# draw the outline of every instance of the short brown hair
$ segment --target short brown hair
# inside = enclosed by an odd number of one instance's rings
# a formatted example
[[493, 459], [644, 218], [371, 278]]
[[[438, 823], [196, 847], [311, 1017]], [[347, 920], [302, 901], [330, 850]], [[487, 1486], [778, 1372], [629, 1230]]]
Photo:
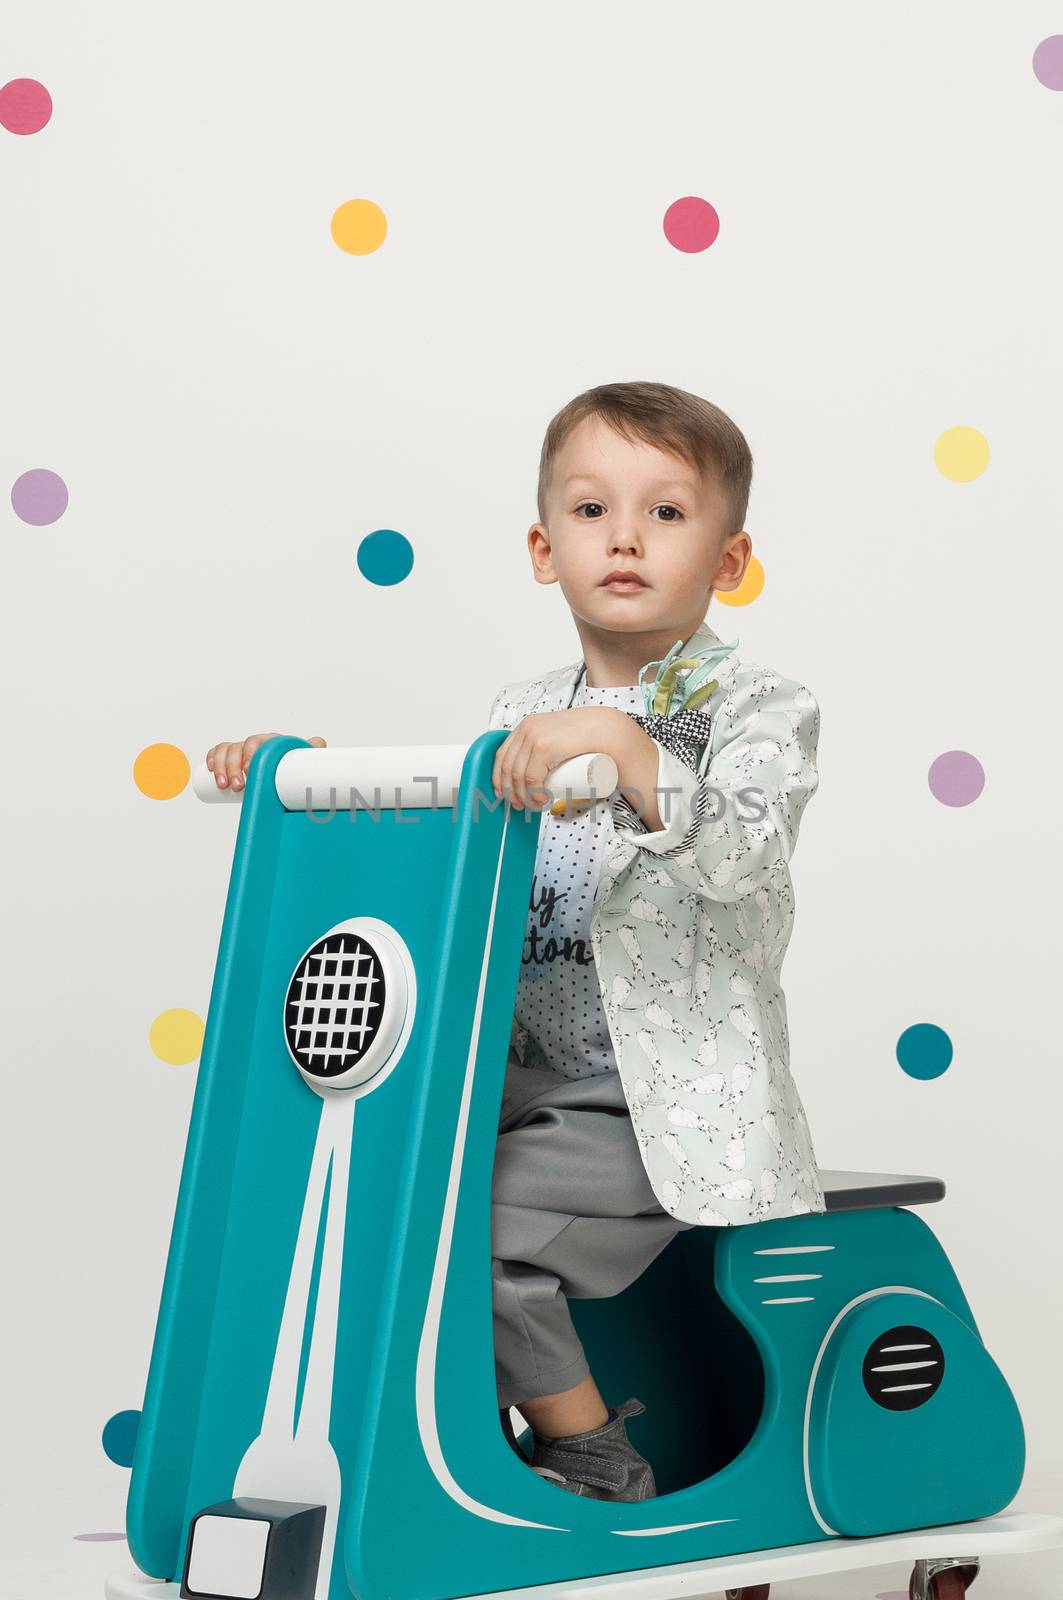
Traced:
[[538, 518], [546, 524], [546, 497], [555, 460], [568, 434], [584, 419], [596, 414], [629, 441], [633, 435], [682, 458], [702, 476], [708, 467], [714, 471], [727, 503], [727, 533], [742, 530], [746, 516], [752, 475], [752, 455], [743, 433], [725, 412], [700, 396], [664, 383], [635, 381], [599, 385], [576, 396], [553, 417], [547, 428], [541, 452], [537, 496]]

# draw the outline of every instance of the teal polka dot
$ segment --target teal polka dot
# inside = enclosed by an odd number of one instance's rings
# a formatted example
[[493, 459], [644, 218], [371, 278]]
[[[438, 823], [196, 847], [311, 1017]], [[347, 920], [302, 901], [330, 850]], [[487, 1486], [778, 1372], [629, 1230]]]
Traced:
[[142, 1413], [138, 1410], [126, 1410], [113, 1415], [105, 1425], [102, 1434], [103, 1449], [110, 1460], [123, 1467], [131, 1467]]
[[364, 577], [374, 584], [385, 586], [393, 585], [402, 581], [409, 575], [413, 565], [413, 550], [410, 541], [397, 531], [390, 529], [377, 529], [362, 539], [358, 547], [357, 558], [358, 567]]
[[948, 1034], [941, 1028], [931, 1023], [919, 1023], [910, 1026], [904, 1030], [897, 1041], [896, 1052], [897, 1060], [904, 1071], [913, 1078], [924, 1080], [936, 1078], [943, 1074], [950, 1065], [953, 1055], [953, 1046]]

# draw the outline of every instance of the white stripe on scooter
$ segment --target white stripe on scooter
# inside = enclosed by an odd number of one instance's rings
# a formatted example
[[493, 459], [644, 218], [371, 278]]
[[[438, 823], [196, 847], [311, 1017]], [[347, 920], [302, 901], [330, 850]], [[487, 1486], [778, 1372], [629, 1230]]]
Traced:
[[[452, 1245], [454, 1221], [467, 1137], [468, 1117], [477, 1055], [484, 997], [492, 946], [499, 884], [511, 809], [506, 805], [486, 930], [480, 976], [448, 1182], [434, 1266], [418, 1350], [415, 1389], [418, 1426], [425, 1455], [434, 1476], [449, 1497], [466, 1510], [486, 1520], [553, 1531], [575, 1531], [570, 1528], [547, 1524], [507, 1513], [474, 1499], [456, 1482], [444, 1458], [439, 1437], [435, 1403], [435, 1381], [440, 1319]], [[737, 1519], [710, 1519], [706, 1521], [640, 1530], [609, 1530], [614, 1533], [665, 1534]]]
[[482, 962], [450, 1168], [434, 1264], [417, 1355], [415, 1386], [416, 1415], [422, 1446], [433, 1475], [450, 1498], [466, 1510], [485, 1519], [501, 1523], [559, 1531], [574, 1530], [515, 1516], [480, 1502], [464, 1491], [451, 1474], [441, 1447], [435, 1401], [435, 1381], [441, 1311], [452, 1245], [454, 1222], [466, 1144], [469, 1108], [478, 1046], [487, 973], [490, 960], [500, 878], [511, 808], [506, 802], [483, 950]]
[[809, 1506], [817, 1522], [825, 1533], [841, 1537], [840, 1532], [825, 1521], [817, 1507], [812, 1489], [809, 1466], [809, 1436], [810, 1416], [815, 1380], [826, 1348], [835, 1328], [852, 1307], [865, 1301], [887, 1294], [908, 1294], [928, 1299], [935, 1304], [944, 1305], [937, 1298], [925, 1292], [909, 1286], [885, 1286], [859, 1294], [841, 1308], [830, 1324], [821, 1343], [812, 1367], [806, 1397], [803, 1430], [803, 1462], [806, 1493]]
[[769, 1247], [760, 1248], [753, 1251], [753, 1255], [783, 1255], [815, 1253], [834, 1250], [836, 1246], [829, 1244], [808, 1244], [804, 1245]]

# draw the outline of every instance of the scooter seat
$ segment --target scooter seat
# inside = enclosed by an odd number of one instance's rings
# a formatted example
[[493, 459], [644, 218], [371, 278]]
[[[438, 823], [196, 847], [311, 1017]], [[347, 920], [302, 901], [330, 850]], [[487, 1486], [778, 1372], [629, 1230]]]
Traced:
[[924, 1204], [943, 1199], [946, 1185], [940, 1178], [919, 1175], [871, 1173], [820, 1168], [820, 1176], [824, 1190], [826, 1211]]

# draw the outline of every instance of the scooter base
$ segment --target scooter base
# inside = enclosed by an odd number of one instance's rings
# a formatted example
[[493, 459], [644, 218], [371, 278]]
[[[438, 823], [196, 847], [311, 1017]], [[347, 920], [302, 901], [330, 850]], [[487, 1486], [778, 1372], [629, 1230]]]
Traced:
[[[1063, 1518], [1049, 1514], [1012, 1512], [968, 1522], [926, 1527], [882, 1536], [830, 1539], [760, 1551], [743, 1552], [726, 1557], [657, 1566], [486, 1593], [474, 1592], [466, 1600], [576, 1600], [611, 1600], [637, 1588], [638, 1600], [671, 1600], [683, 1593], [701, 1596], [712, 1592], [863, 1569], [907, 1559], [962, 1557], [977, 1561], [1003, 1555], [1049, 1549], [1063, 1545]], [[105, 1600], [179, 1600], [180, 1584], [154, 1579], [134, 1568], [106, 1577]]]

